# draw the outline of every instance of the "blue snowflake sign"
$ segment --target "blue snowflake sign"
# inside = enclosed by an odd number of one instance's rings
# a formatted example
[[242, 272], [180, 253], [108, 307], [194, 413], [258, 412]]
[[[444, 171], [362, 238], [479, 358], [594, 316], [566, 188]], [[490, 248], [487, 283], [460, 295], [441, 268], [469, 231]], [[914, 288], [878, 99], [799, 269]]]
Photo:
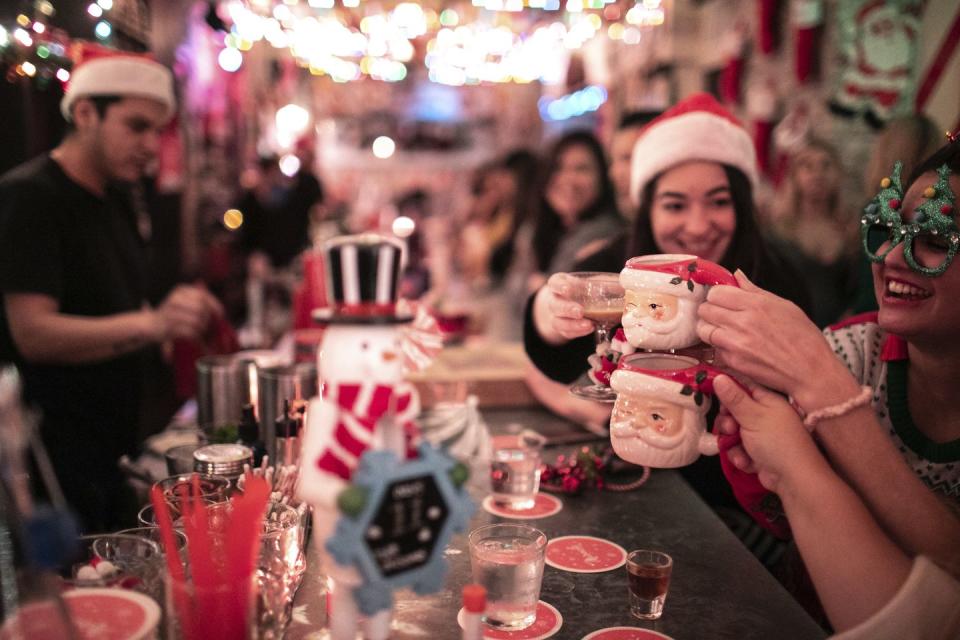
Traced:
[[326, 548], [339, 564], [356, 566], [365, 581], [353, 591], [360, 611], [368, 616], [392, 607], [394, 589], [411, 586], [417, 594], [432, 593], [442, 587], [447, 567], [443, 554], [453, 532], [465, 530], [475, 507], [464, 487], [467, 476], [467, 468], [427, 442], [418, 447], [419, 458], [400, 462], [393, 453], [385, 451], [367, 451], [361, 458], [350, 487], [342, 492], [338, 500], [341, 512], [334, 534], [326, 543]]

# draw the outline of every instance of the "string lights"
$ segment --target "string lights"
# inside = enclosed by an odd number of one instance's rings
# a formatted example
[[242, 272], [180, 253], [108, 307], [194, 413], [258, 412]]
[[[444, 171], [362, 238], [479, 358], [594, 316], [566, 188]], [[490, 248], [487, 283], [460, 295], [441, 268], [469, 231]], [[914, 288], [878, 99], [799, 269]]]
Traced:
[[367, 77], [388, 82], [400, 82], [421, 59], [432, 82], [457, 86], [487, 82], [544, 83], [552, 85], [563, 81], [566, 54], [579, 49], [598, 35], [630, 45], [640, 42], [643, 28], [661, 25], [666, 20], [660, 0], [488, 0], [457, 3], [399, 2], [386, 9], [379, 3], [368, 3], [357, 0], [279, 0], [228, 0], [221, 5], [233, 25], [225, 38], [225, 50], [231, 50], [223, 68], [232, 72], [240, 67], [237, 55], [263, 44], [289, 51], [301, 65], [315, 75], [326, 75], [338, 82], [348, 82]]
[[[23, 78], [32, 79], [39, 88], [46, 88], [53, 80], [64, 84], [69, 80], [72, 64], [69, 54], [72, 38], [63, 30], [51, 25], [51, 19], [57, 14], [54, 5], [48, 0], [38, 0], [33, 3], [33, 16], [22, 13], [17, 15], [13, 24], [0, 24], [0, 71], [4, 71], [7, 81], [15, 82]], [[114, 0], [97, 0], [87, 5], [86, 12], [91, 20], [91, 35], [101, 42], [109, 43], [113, 35], [113, 27], [109, 16], [114, 4]]]
[[[493, 82], [557, 84], [563, 80], [566, 53], [579, 49], [598, 35], [630, 46], [641, 41], [642, 29], [664, 24], [665, 16], [660, 0], [467, 0], [455, 5], [441, 2], [400, 2], [390, 5], [359, 0], [222, 0], [219, 13], [230, 25], [217, 61], [221, 68], [232, 73], [242, 68], [244, 55], [258, 45], [289, 50], [299, 64], [315, 75], [327, 75], [337, 82], [350, 82], [366, 77], [387, 82], [402, 82], [415, 64], [425, 64], [430, 81], [454, 86]], [[32, 17], [21, 13], [13, 24], [0, 25], [0, 61], [10, 82], [26, 76], [43, 86], [53, 80], [67, 82], [71, 65], [68, 55], [71, 36], [49, 24], [56, 11], [50, 0], [36, 0]], [[86, 6], [93, 38], [109, 45], [115, 30], [110, 18], [115, 0], [96, 0]]]

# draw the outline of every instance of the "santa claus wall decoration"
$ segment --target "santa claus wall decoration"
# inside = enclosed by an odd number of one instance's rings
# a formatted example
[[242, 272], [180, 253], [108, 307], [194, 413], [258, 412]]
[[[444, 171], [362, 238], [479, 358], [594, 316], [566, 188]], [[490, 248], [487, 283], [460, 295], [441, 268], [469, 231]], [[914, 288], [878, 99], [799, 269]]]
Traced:
[[868, 122], [879, 125], [892, 117], [912, 113], [916, 79], [916, 67], [923, 3], [918, 0], [846, 0], [837, 6], [840, 29], [840, 48], [843, 55], [843, 66], [831, 104], [831, 110], [842, 115], [864, 114]]
[[332, 585], [329, 595], [330, 628], [332, 640], [354, 640], [362, 615], [365, 639], [383, 639], [389, 635], [393, 590], [407, 586], [422, 594], [441, 588], [445, 571], [444, 549], [451, 535], [467, 525], [473, 506], [464, 489], [466, 467], [421, 440], [413, 419], [420, 412], [417, 391], [404, 380], [403, 333], [413, 316], [399, 311], [396, 304], [402, 249], [397, 241], [374, 234], [334, 238], [323, 248], [331, 307], [314, 311], [314, 319], [327, 326], [317, 356], [322, 392], [309, 402], [298, 490], [300, 497], [314, 507], [313, 537]]

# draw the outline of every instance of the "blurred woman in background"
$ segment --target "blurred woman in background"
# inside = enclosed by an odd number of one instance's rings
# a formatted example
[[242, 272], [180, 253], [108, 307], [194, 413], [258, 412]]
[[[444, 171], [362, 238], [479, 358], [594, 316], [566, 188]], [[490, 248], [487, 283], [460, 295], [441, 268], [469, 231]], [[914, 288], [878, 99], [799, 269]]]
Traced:
[[857, 229], [858, 218], [841, 194], [842, 167], [834, 148], [823, 140], [809, 139], [791, 154], [788, 175], [780, 186], [774, 203], [772, 225], [773, 240], [798, 271], [802, 272], [811, 296], [811, 317], [818, 326], [823, 327], [837, 320], [849, 306], [849, 301], [856, 287]]

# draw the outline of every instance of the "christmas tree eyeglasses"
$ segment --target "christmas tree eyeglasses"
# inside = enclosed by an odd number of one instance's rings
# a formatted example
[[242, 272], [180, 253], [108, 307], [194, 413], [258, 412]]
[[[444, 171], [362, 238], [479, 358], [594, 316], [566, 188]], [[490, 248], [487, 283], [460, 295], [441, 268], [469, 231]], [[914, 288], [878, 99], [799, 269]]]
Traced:
[[881, 191], [865, 209], [861, 222], [861, 237], [864, 250], [870, 261], [880, 263], [900, 243], [904, 243], [904, 258], [909, 267], [916, 272], [927, 277], [936, 277], [942, 275], [952, 262], [960, 244], [960, 229], [953, 217], [955, 210], [955, 196], [949, 186], [950, 169], [945, 165], [939, 168], [937, 182], [925, 189], [923, 202], [915, 208], [911, 220], [904, 220], [900, 210], [904, 195], [901, 179], [902, 164], [897, 162], [891, 175], [881, 181]]

